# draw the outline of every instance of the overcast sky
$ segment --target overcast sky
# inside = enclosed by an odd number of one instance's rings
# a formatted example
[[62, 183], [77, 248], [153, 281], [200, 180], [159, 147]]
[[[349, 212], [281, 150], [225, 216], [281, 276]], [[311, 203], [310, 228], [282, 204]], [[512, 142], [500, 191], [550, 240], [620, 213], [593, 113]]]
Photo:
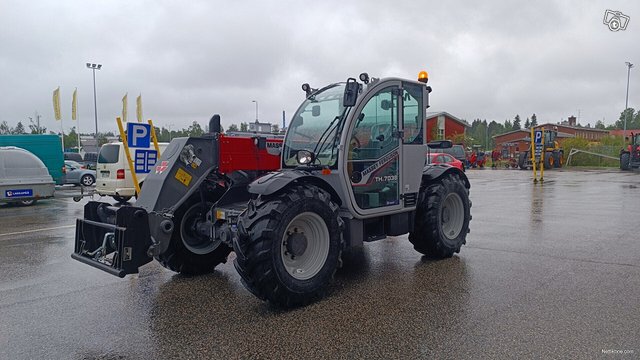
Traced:
[[[638, 65], [631, 70], [629, 107], [640, 108], [640, 1], [525, 1], [521, 2], [475, 1], [462, 4], [440, 1], [134, 1], [0, 1], [0, 122], [6, 120], [9, 124], [24, 123], [38, 111], [46, 128], [58, 130], [52, 107], [52, 90], [61, 87], [62, 114], [66, 130], [71, 127], [71, 93], [78, 87], [81, 132], [94, 132], [92, 76], [84, 63], [93, 62], [104, 65], [96, 74], [99, 130], [116, 130], [115, 117], [121, 114], [123, 94], [129, 93], [129, 118], [135, 121], [135, 96], [142, 94], [145, 118], [152, 118], [157, 125], [183, 128], [196, 119], [203, 127], [213, 113], [221, 113], [223, 126], [256, 120], [254, 99], [258, 101], [260, 121], [282, 124], [282, 110], [286, 111], [287, 123], [304, 96], [299, 86], [306, 81], [316, 87], [367, 72], [372, 76], [416, 78], [421, 69], [430, 73], [432, 111], [446, 111], [469, 121], [478, 118], [502, 122], [519, 114], [523, 121], [536, 112], [539, 122], [555, 122], [580, 113], [580, 123], [594, 125], [597, 120], [613, 123], [624, 108], [627, 76], [626, 60]], [[613, 32], [602, 22], [607, 9], [620, 11], [631, 18], [626, 30]]]

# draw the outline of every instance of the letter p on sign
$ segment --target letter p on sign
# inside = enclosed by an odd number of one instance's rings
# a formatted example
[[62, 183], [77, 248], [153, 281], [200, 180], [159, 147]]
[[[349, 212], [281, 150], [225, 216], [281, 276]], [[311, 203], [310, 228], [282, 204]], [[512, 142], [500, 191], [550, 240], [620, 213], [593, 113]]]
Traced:
[[129, 122], [127, 125], [127, 142], [129, 147], [134, 148], [150, 148], [150, 136], [151, 130], [149, 124], [139, 123], [133, 123]]

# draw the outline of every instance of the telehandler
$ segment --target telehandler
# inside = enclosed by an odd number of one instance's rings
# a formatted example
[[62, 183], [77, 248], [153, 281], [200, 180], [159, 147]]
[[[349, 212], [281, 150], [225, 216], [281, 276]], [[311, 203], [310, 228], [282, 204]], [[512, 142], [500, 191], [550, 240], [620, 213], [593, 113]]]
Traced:
[[[199, 273], [210, 271], [227, 257], [232, 248], [237, 255], [234, 264], [246, 288], [259, 298], [283, 307], [300, 306], [321, 298], [340, 263], [343, 250], [368, 242], [405, 234], [418, 252], [434, 258], [449, 258], [465, 244], [470, 220], [469, 181], [463, 172], [447, 165], [425, 165], [427, 149], [451, 147], [449, 140], [426, 144], [425, 114], [431, 89], [426, 72], [421, 72], [418, 81], [397, 78], [371, 79], [366, 72], [355, 78], [316, 89], [304, 83], [305, 99], [294, 115], [281, 146], [271, 145], [280, 154], [280, 169], [264, 174], [269, 167], [257, 160], [258, 168], [222, 172], [219, 158], [224, 157], [224, 148], [217, 143], [224, 138], [213, 118], [212, 133], [200, 138], [174, 139], [160, 160], [167, 168], [150, 174], [136, 204], [116, 209], [107, 204], [89, 203], [85, 208], [85, 219], [78, 220], [74, 258], [120, 276], [137, 272], [139, 267], [155, 258], [168, 268], [178, 272]], [[255, 139], [256, 147], [260, 149], [260, 139]]]

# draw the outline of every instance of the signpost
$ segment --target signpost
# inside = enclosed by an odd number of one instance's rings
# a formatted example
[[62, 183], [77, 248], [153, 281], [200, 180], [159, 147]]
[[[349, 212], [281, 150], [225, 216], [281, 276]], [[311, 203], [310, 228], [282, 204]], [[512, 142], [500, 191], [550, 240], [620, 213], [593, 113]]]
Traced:
[[[155, 166], [160, 155], [159, 148], [152, 121], [148, 120], [148, 124], [140, 123], [127, 123], [127, 131], [125, 134], [121, 119], [118, 116], [117, 121], [125, 152], [136, 191], [136, 193], [140, 193], [140, 186], [136, 173], [144, 174], [149, 173]], [[134, 159], [131, 158], [130, 148], [135, 149]], [[149, 150], [152, 141], [155, 149], [156, 150]]]
[[544, 164], [544, 126], [541, 130], [537, 130], [531, 129], [531, 138], [533, 141], [531, 142], [532, 164], [534, 175], [534, 183], [538, 181], [537, 176], [536, 164], [540, 164], [540, 181], [543, 182]]

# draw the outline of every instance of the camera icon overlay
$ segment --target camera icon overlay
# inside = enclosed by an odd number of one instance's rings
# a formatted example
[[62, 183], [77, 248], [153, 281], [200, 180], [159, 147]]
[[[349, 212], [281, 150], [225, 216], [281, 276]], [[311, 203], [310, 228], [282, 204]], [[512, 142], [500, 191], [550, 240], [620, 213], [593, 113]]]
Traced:
[[626, 15], [619, 11], [615, 11], [606, 9], [604, 16], [603, 23], [608, 26], [609, 30], [615, 32], [621, 30], [625, 31], [627, 27], [630, 20], [630, 17]]

